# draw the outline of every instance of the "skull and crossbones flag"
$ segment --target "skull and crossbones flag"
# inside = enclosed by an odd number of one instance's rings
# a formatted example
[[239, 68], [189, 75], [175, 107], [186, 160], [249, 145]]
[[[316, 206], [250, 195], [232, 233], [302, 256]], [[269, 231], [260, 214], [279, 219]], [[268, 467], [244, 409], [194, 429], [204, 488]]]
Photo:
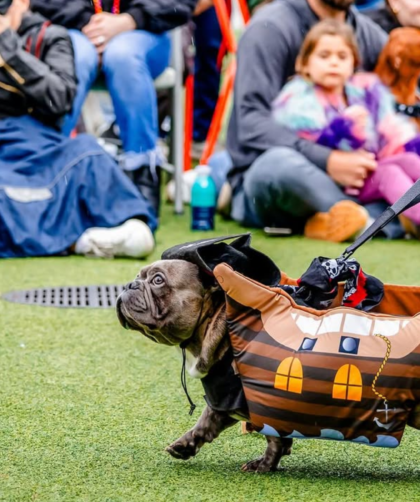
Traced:
[[344, 306], [366, 311], [370, 310], [380, 303], [384, 295], [384, 287], [382, 282], [378, 279], [365, 273], [358, 262], [354, 259], [346, 259], [342, 258], [332, 259], [320, 257], [313, 260], [309, 268], [298, 281], [298, 286], [283, 286], [284, 290], [290, 294], [298, 304], [320, 310], [329, 308], [337, 295], [339, 282], [345, 282], [342, 304]]

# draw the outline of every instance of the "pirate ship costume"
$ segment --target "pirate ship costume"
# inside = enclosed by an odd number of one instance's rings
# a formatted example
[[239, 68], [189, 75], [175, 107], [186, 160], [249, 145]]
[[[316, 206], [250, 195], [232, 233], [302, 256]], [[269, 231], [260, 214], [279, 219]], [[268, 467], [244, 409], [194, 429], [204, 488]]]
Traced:
[[[206, 273], [210, 272], [226, 294], [227, 314], [232, 353], [239, 375], [225, 361], [213, 370], [218, 381], [216, 389], [230, 397], [225, 404], [235, 406], [244, 401], [252, 427], [263, 434], [286, 438], [319, 438], [351, 441], [372, 446], [393, 447], [399, 446], [406, 423], [418, 426], [417, 409], [420, 401], [420, 287], [412, 286], [383, 285], [380, 281], [363, 273], [358, 263], [350, 258], [353, 252], [396, 216], [419, 200], [420, 180], [395, 205], [390, 208], [337, 260], [317, 259], [299, 281], [292, 280], [284, 274], [277, 274], [275, 266], [266, 256], [259, 269], [256, 251], [249, 247], [249, 236], [242, 236], [230, 245], [215, 239], [177, 247], [165, 253], [163, 258], [180, 258], [194, 262]], [[205, 390], [213, 385], [209, 382], [203, 382]], [[220, 383], [225, 377], [226, 389]], [[240, 377], [241, 387], [238, 391], [238, 381]], [[237, 400], [233, 399], [236, 388]]]

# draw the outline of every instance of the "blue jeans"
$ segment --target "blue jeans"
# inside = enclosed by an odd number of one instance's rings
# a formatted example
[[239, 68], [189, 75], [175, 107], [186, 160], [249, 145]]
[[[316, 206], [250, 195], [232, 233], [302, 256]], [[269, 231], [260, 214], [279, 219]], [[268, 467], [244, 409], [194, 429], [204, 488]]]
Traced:
[[[242, 185], [233, 196], [232, 205], [232, 218], [245, 226], [261, 228], [267, 226], [291, 228], [298, 232], [302, 230], [307, 219], [317, 212], [327, 212], [333, 205], [342, 200], [349, 199], [335, 182], [323, 171], [309, 161], [301, 154], [293, 149], [282, 147], [277, 147], [269, 150], [260, 156], [245, 173]], [[232, 166], [232, 162], [226, 151], [214, 155], [208, 163], [212, 168], [212, 175], [219, 190], [226, 178], [227, 173]], [[399, 221], [396, 219], [383, 230], [384, 235], [390, 239], [402, 238], [404, 233]], [[389, 206], [384, 202], [374, 202], [365, 206], [372, 218], [376, 218]]]
[[93, 136], [80, 134], [73, 140], [28, 115], [0, 120], [0, 258], [52, 255], [63, 252], [73, 245], [86, 230], [93, 227], [116, 227], [131, 218], [140, 218], [148, 224], [152, 231], [156, 230], [157, 222], [153, 209], [115, 162], [99, 145]]
[[229, 171], [233, 166], [232, 161], [227, 151], [226, 150], [219, 152], [212, 155], [207, 164], [211, 167], [211, 174], [216, 186], [217, 192], [219, 194], [223, 185], [227, 180], [227, 176]]
[[[161, 160], [156, 158], [156, 145], [158, 129], [157, 99], [153, 80], [159, 76], [169, 64], [171, 44], [168, 34], [157, 35], [145, 31], [137, 30], [123, 33], [113, 38], [106, 47], [103, 57], [101, 70], [105, 78], [106, 84], [112, 99], [123, 145], [124, 151], [127, 157], [126, 169], [133, 169]], [[65, 121], [63, 132], [68, 135], [74, 128], [80, 115], [82, 107], [87, 95], [98, 75], [98, 58], [95, 48], [83, 33], [71, 29], [70, 33], [75, 51], [76, 67], [79, 84], [72, 113]]]

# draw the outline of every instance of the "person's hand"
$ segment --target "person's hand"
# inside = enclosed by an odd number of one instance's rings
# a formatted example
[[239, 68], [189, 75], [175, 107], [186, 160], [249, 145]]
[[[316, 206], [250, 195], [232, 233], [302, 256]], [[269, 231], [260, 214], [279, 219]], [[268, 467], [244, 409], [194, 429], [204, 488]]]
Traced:
[[115, 15], [107, 12], [103, 12], [92, 16], [89, 22], [82, 30], [82, 31], [96, 47], [99, 54], [103, 53], [106, 46], [112, 38], [121, 33], [136, 30], [136, 24], [132, 16], [128, 14], [123, 14]]
[[195, 16], [197, 16], [201, 14], [208, 9], [213, 6], [213, 0], [198, 0], [195, 10], [193, 14]]
[[327, 172], [333, 180], [341, 186], [357, 188], [362, 188], [368, 175], [375, 170], [377, 166], [374, 154], [361, 150], [349, 152], [334, 150], [329, 157], [327, 165]]
[[8, 29], [9, 28], [11, 28], [11, 25], [10, 18], [6, 16], [0, 15], [0, 33], [2, 33]]
[[364, 139], [366, 138], [366, 129], [367, 121], [369, 114], [368, 110], [364, 106], [360, 105], [354, 105], [349, 107], [344, 111], [343, 115], [348, 118], [352, 120], [353, 124], [352, 130], [354, 135], [359, 138]]
[[352, 105], [345, 109], [344, 114], [346, 116], [356, 121], [361, 120], [366, 120], [369, 113], [367, 109], [364, 106], [360, 105]]

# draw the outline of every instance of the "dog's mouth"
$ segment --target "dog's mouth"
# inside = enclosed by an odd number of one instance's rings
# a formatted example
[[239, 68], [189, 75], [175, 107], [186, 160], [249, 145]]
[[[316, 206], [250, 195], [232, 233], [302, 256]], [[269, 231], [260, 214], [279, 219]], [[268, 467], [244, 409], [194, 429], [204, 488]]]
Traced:
[[134, 327], [125, 316], [123, 312], [122, 311], [122, 302], [121, 295], [117, 297], [116, 306], [116, 310], [118, 319], [121, 325], [126, 329], [134, 329]]
[[161, 324], [166, 316], [167, 312], [161, 312], [156, 308], [152, 315], [147, 315], [152, 319], [147, 321], [143, 319], [139, 320], [134, 317], [130, 312], [131, 309], [135, 311], [135, 307], [130, 305], [130, 309], [128, 309], [122, 297], [125, 294], [123, 293], [117, 298], [116, 307], [117, 316], [120, 323], [125, 329], [137, 331], [153, 342], [172, 346], [178, 343], [172, 340], [171, 340], [160, 331], [157, 322], [153, 321], [156, 313]]

